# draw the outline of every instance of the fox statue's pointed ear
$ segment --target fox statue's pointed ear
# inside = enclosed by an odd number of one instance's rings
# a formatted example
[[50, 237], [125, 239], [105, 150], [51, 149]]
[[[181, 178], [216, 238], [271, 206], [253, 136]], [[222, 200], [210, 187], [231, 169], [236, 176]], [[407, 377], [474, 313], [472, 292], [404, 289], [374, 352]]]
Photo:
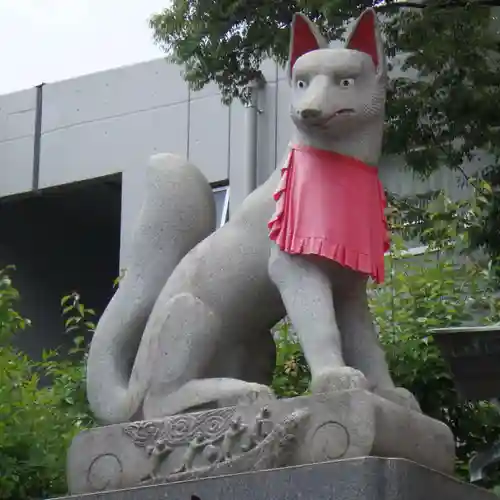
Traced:
[[386, 61], [382, 38], [375, 11], [371, 8], [367, 8], [356, 21], [346, 43], [346, 48], [366, 53], [372, 58], [378, 74], [385, 74], [386, 70]]
[[291, 34], [289, 50], [288, 73], [289, 78], [291, 78], [293, 68], [297, 59], [304, 54], [308, 52], [322, 48], [328, 48], [328, 41], [321, 35], [318, 29], [307, 17], [300, 13], [296, 13], [293, 18], [291, 28]]

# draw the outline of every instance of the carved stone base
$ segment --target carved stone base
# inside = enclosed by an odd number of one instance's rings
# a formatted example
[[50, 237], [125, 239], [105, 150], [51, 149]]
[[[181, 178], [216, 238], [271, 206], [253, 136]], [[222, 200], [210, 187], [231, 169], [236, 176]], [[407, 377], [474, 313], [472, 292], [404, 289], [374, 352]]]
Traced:
[[454, 440], [450, 430], [442, 423], [416, 412], [412, 412], [366, 391], [357, 390], [272, 401], [264, 408], [256, 404], [212, 410], [169, 417], [161, 420], [129, 423], [102, 427], [83, 432], [74, 439], [68, 454], [68, 481], [70, 493], [76, 494], [127, 488], [144, 484], [164, 483], [189, 479], [329, 461], [337, 459], [370, 456], [406, 458], [440, 472], [452, 473], [454, 464]]

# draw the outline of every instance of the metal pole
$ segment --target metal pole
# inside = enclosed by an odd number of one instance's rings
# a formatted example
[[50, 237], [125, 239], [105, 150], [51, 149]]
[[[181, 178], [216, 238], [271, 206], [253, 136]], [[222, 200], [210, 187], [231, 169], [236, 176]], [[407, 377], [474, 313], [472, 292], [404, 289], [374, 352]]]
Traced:
[[250, 101], [246, 106], [245, 129], [245, 150], [244, 173], [243, 177], [244, 181], [244, 194], [246, 198], [256, 187], [257, 176], [258, 138], [258, 116], [260, 112], [258, 105], [258, 96], [259, 90], [264, 82], [255, 80], [249, 85]]

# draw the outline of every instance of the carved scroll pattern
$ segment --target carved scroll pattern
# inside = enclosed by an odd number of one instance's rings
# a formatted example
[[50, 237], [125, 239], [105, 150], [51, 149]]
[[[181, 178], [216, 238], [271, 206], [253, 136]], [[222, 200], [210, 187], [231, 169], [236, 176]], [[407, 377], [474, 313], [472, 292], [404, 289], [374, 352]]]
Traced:
[[235, 413], [235, 407], [228, 408], [217, 409], [195, 414], [183, 414], [168, 418], [163, 421], [149, 422], [139, 422], [133, 423], [125, 427], [123, 431], [127, 436], [131, 438], [136, 446], [143, 448], [154, 445], [160, 439], [168, 448], [177, 447], [189, 444], [197, 434], [201, 434], [205, 441], [216, 441], [223, 437], [228, 428]]

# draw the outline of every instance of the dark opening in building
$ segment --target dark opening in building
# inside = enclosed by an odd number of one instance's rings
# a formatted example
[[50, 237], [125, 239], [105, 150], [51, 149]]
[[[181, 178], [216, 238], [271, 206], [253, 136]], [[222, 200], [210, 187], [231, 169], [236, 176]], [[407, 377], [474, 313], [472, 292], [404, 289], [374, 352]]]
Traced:
[[16, 338], [16, 344], [29, 355], [37, 359], [44, 349], [52, 349], [62, 346], [69, 347], [73, 344], [70, 336], [64, 333], [64, 324], [61, 314], [60, 299], [74, 291], [80, 294], [85, 305], [96, 310], [98, 316], [102, 313], [113, 293], [113, 282], [119, 273], [120, 227], [121, 213], [121, 174], [119, 174], [44, 190], [39, 193], [0, 200], [0, 267], [15, 265], [17, 269], [12, 275], [14, 285], [20, 293], [19, 311], [32, 321], [32, 326]]

